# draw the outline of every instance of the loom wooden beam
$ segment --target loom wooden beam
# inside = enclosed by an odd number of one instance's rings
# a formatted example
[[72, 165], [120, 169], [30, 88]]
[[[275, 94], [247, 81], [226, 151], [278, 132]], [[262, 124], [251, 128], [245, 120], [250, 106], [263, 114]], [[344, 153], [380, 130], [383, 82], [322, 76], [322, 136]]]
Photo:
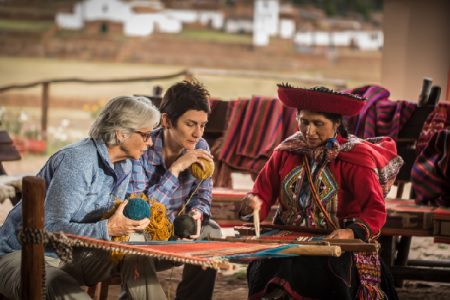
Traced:
[[246, 237], [235, 238], [233, 237], [226, 237], [225, 239], [221, 238], [209, 238], [209, 240], [220, 241], [242, 242], [249, 243], [264, 243], [293, 244], [315, 246], [338, 246], [341, 251], [347, 252], [377, 252], [380, 247], [378, 243], [367, 243], [362, 241], [358, 239], [327, 239], [316, 241], [298, 241], [294, 240], [272, 239], [257, 239]]
[[283, 250], [278, 253], [285, 254], [305, 255], [320, 256], [329, 256], [338, 257], [340, 256], [342, 252], [340, 247], [338, 246], [314, 245], [297, 245], [299, 246], [290, 247]]
[[[30, 299], [34, 300], [43, 299], [43, 295], [44, 275], [44, 246], [42, 238], [38, 243], [27, 242], [23, 242], [22, 249], [21, 271], [22, 289], [22, 299]], [[23, 200], [22, 204], [23, 224], [23, 230], [42, 231], [44, 226], [44, 209], [45, 187], [45, 181], [41, 178], [31, 176], [23, 177]]]

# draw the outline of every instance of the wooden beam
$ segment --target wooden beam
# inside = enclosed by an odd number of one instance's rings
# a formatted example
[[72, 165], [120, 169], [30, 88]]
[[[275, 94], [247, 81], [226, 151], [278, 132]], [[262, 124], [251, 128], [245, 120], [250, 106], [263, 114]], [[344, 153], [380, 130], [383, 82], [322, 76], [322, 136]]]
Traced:
[[[31, 176], [23, 177], [23, 200], [22, 204], [23, 224], [23, 231], [25, 234], [25, 240], [22, 244], [21, 276], [22, 284], [22, 299], [34, 300], [43, 299], [43, 287], [45, 283], [44, 272], [44, 246], [42, 232], [44, 225], [44, 209], [45, 187], [45, 183], [42, 178]], [[41, 237], [33, 242], [27, 239], [29, 232]]]
[[42, 92], [41, 121], [41, 137], [43, 140], [47, 140], [47, 130], [48, 120], [49, 100], [49, 89], [50, 83], [45, 81], [42, 85]]

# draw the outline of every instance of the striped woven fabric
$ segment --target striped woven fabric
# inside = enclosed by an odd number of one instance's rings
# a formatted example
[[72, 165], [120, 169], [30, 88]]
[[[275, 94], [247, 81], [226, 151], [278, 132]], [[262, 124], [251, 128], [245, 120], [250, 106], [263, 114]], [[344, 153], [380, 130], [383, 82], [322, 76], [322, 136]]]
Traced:
[[450, 157], [449, 153], [450, 149], [450, 129], [445, 129], [436, 132], [425, 147], [418, 156], [412, 168], [411, 175], [412, 186], [416, 194], [416, 203], [425, 205], [429, 204], [437, 206], [450, 206]]
[[277, 99], [261, 97], [254, 97], [250, 100], [246, 99], [238, 100], [234, 101], [231, 108], [227, 129], [224, 135], [224, 141], [218, 159], [224, 162], [233, 168], [256, 174], [259, 172], [271, 154], [274, 148], [284, 139], [293, 134], [296, 130], [295, 109], [286, 107]]
[[346, 119], [349, 132], [361, 138], [366, 138], [382, 136], [388, 136], [395, 139], [403, 126], [415, 110], [418, 105], [404, 100], [396, 101], [389, 100], [390, 93], [387, 89], [375, 85], [371, 86], [369, 85], [358, 88], [347, 90], [345, 92], [354, 94], [366, 98], [367, 102], [360, 114]]
[[[71, 252], [72, 248], [80, 248], [101, 249], [121, 254], [132, 254], [145, 256], [206, 267], [210, 268], [227, 270], [233, 268], [232, 263], [247, 263], [251, 260], [278, 257], [287, 257], [295, 255], [315, 255], [340, 256], [341, 252], [340, 246], [327, 244], [315, 244], [313, 245], [288, 242], [284, 243], [265, 241], [255, 241], [254, 243], [243, 241], [229, 241], [225, 240], [221, 241], [206, 241], [202, 240], [198, 241], [156, 241], [123, 243], [119, 242], [101, 240], [77, 235], [59, 233], [57, 234], [50, 234], [51, 239], [58, 239], [57, 243], [52, 244], [56, 249], [57, 253], [67, 253]], [[64, 260], [71, 260], [68, 256]]]
[[445, 129], [450, 129], [450, 103], [439, 103], [432, 112], [428, 115], [427, 119], [424, 124], [417, 143], [416, 150], [419, 154], [426, 146], [435, 133], [440, 130]]

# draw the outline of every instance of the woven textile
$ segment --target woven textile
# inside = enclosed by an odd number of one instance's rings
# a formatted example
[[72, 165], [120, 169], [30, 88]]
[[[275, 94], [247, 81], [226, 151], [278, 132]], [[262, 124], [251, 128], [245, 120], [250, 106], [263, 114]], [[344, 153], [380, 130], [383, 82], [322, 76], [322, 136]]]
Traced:
[[[260, 259], [276, 257], [287, 257], [295, 255], [316, 255], [311, 250], [310, 245], [291, 244], [287, 241], [286, 243], [271, 243], [270, 241], [253, 243], [234, 241], [162, 241], [138, 242], [125, 243], [110, 241], [100, 240], [92, 238], [61, 233], [51, 235], [58, 239], [58, 243], [53, 245], [56, 249], [56, 253], [65, 253], [66, 260], [70, 258], [70, 248], [102, 249], [108, 251], [112, 251], [119, 254], [134, 254], [153, 257], [157, 259], [161, 259], [179, 262], [217, 269], [228, 269], [233, 268], [231, 262], [244, 263], [256, 259]], [[324, 245], [319, 245], [319, 248], [315, 248], [319, 255], [325, 255], [338, 256], [341, 250], [335, 251], [336, 246]]]
[[366, 105], [361, 111], [359, 115], [352, 117], [346, 119], [349, 132], [361, 138], [368, 138], [382, 136], [388, 136], [395, 139], [418, 105], [405, 100], [393, 101], [388, 99], [390, 92], [386, 89], [382, 87], [374, 85], [375, 86], [365, 86], [344, 91], [363, 97], [367, 99]]
[[435, 132], [424, 149], [419, 154], [413, 166], [411, 173], [412, 186], [416, 194], [416, 203], [424, 205], [429, 204], [437, 206], [450, 206], [450, 147], [450, 129], [446, 129]]
[[237, 169], [257, 174], [263, 166], [276, 146], [284, 139], [295, 132], [297, 124], [295, 118], [296, 110], [292, 108], [288, 108], [282, 105], [279, 99], [259, 97], [254, 97], [250, 100], [243, 99], [234, 101], [231, 108], [227, 128], [221, 150], [218, 159], [224, 162], [231, 167]]
[[450, 103], [439, 103], [432, 112], [428, 115], [427, 119], [424, 124], [417, 143], [416, 150], [418, 154], [426, 147], [428, 143], [435, 133], [443, 129], [450, 129]]

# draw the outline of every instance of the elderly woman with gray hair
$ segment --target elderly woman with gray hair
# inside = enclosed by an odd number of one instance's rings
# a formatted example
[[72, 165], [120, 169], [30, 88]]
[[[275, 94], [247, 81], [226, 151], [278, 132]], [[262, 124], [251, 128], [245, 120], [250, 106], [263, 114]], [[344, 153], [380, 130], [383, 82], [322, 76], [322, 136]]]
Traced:
[[[139, 97], [118, 97], [109, 101], [91, 127], [90, 137], [65, 147], [53, 154], [38, 174], [46, 183], [45, 214], [45, 229], [54, 232], [58, 231], [107, 240], [114, 236], [119, 236], [142, 230], [148, 225], [149, 219], [137, 221], [126, 218], [122, 213], [127, 201], [124, 201], [109, 219], [103, 218], [112, 207], [116, 198], [124, 200], [131, 173], [131, 159], [138, 159], [148, 147], [152, 145], [151, 132], [160, 119], [160, 113], [147, 98]], [[79, 285], [91, 285], [108, 278], [115, 273], [120, 273], [122, 280], [122, 296], [133, 299], [167, 299], [157, 279], [153, 259], [128, 255], [118, 264], [113, 262], [109, 253], [98, 251], [75, 252], [73, 264], [61, 265], [53, 252], [46, 252], [46, 299], [90, 299]], [[0, 230], [0, 293], [10, 299], [21, 299], [20, 269], [21, 263], [21, 245], [17, 237], [22, 221], [22, 204], [20, 201], [11, 211]]]

